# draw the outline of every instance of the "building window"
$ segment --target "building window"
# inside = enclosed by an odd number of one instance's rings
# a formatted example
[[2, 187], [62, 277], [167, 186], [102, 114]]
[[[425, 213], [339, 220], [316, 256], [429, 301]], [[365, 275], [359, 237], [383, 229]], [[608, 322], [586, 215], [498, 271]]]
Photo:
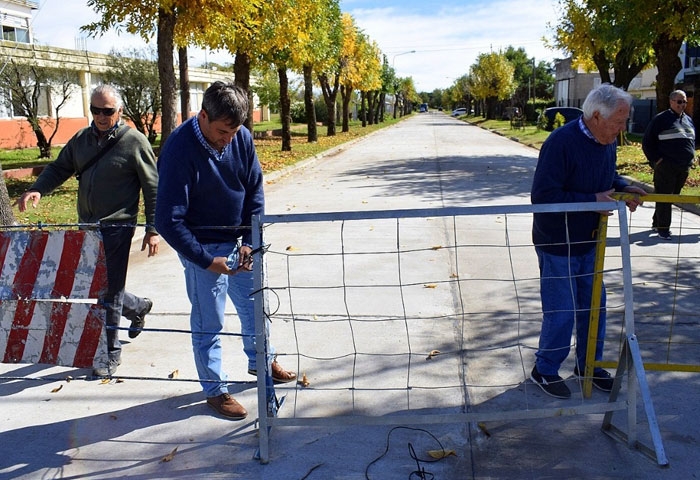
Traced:
[[2, 30], [3, 28], [2, 35], [3, 40], [12, 41], [22, 43], [29, 43], [29, 32], [27, 29], [16, 27], [11, 26], [3, 25]]

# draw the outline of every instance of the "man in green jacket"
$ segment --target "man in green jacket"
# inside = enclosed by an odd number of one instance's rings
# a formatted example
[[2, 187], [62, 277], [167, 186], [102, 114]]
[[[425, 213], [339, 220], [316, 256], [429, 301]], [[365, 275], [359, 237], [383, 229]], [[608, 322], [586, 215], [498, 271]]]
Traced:
[[158, 254], [159, 237], [154, 226], [155, 205], [158, 177], [154, 152], [144, 135], [122, 123], [123, 102], [117, 90], [110, 85], [100, 85], [92, 92], [90, 106], [93, 123], [75, 134], [62, 149], [55, 161], [46, 166], [34, 183], [16, 202], [21, 212], [30, 204], [35, 208], [42, 196], [51, 192], [75, 174], [79, 180], [77, 204], [78, 219], [81, 224], [98, 224], [103, 238], [108, 284], [107, 292], [100, 300], [106, 310], [107, 341], [109, 362], [107, 366], [95, 366], [93, 376], [112, 376], [121, 362], [121, 347], [118, 332], [121, 315], [132, 321], [128, 337], [135, 338], [144, 326], [146, 316], [152, 308], [152, 300], [142, 298], [125, 291], [130, 246], [135, 231], [140, 195], [143, 191], [147, 226], [141, 250], [148, 248], [148, 257]]

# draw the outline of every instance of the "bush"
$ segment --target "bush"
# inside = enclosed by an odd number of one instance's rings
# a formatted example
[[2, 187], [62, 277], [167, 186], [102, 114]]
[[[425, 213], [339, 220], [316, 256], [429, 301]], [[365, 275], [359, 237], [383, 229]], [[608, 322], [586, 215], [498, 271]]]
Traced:
[[542, 110], [537, 110], [537, 130], [546, 130], [547, 124], [547, 119]]
[[290, 114], [292, 122], [297, 123], [306, 123], [307, 119], [306, 114], [304, 102], [293, 102], [290, 107]]
[[556, 129], [562, 126], [566, 123], [566, 120], [564, 116], [560, 113], [556, 113], [556, 114], [553, 121], [553, 129]]
[[[304, 102], [293, 102], [290, 108], [290, 114], [293, 123], [307, 123], [306, 111]], [[328, 116], [327, 108], [323, 99], [324, 98], [318, 98], [314, 100], [314, 105], [316, 116], [316, 121], [327, 124]]]
[[324, 100], [322, 96], [315, 99], [314, 103], [316, 114], [316, 121], [322, 123], [327, 126], [328, 122], [328, 110]]

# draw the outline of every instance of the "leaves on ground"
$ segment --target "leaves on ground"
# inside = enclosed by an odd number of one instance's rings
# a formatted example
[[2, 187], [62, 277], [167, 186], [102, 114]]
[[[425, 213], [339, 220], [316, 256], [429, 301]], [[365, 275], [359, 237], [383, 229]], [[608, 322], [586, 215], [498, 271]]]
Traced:
[[439, 350], [433, 350], [431, 351], [430, 351], [426, 359], [426, 360], [430, 360], [441, 353]]
[[161, 462], [168, 462], [172, 461], [179, 447], [175, 447], [172, 451], [161, 460]]
[[447, 457], [451, 455], [456, 456], [457, 456], [455, 451], [453, 450], [446, 450], [442, 449], [444, 450], [431, 450], [427, 452], [429, 456], [430, 456], [435, 459], [442, 459]]

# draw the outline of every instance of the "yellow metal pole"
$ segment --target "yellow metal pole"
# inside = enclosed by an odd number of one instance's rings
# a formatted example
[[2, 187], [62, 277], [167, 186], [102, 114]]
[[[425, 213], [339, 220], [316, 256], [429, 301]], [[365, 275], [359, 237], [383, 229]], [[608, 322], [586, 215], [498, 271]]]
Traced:
[[594, 370], [595, 354], [597, 339], [603, 282], [603, 276], [607, 231], [608, 217], [605, 215], [600, 215], [600, 220], [598, 230], [593, 278], [592, 296], [590, 308], [588, 337], [586, 353], [586, 359], [583, 373], [584, 377], [582, 384], [584, 398], [590, 398], [592, 394], [592, 379]]

